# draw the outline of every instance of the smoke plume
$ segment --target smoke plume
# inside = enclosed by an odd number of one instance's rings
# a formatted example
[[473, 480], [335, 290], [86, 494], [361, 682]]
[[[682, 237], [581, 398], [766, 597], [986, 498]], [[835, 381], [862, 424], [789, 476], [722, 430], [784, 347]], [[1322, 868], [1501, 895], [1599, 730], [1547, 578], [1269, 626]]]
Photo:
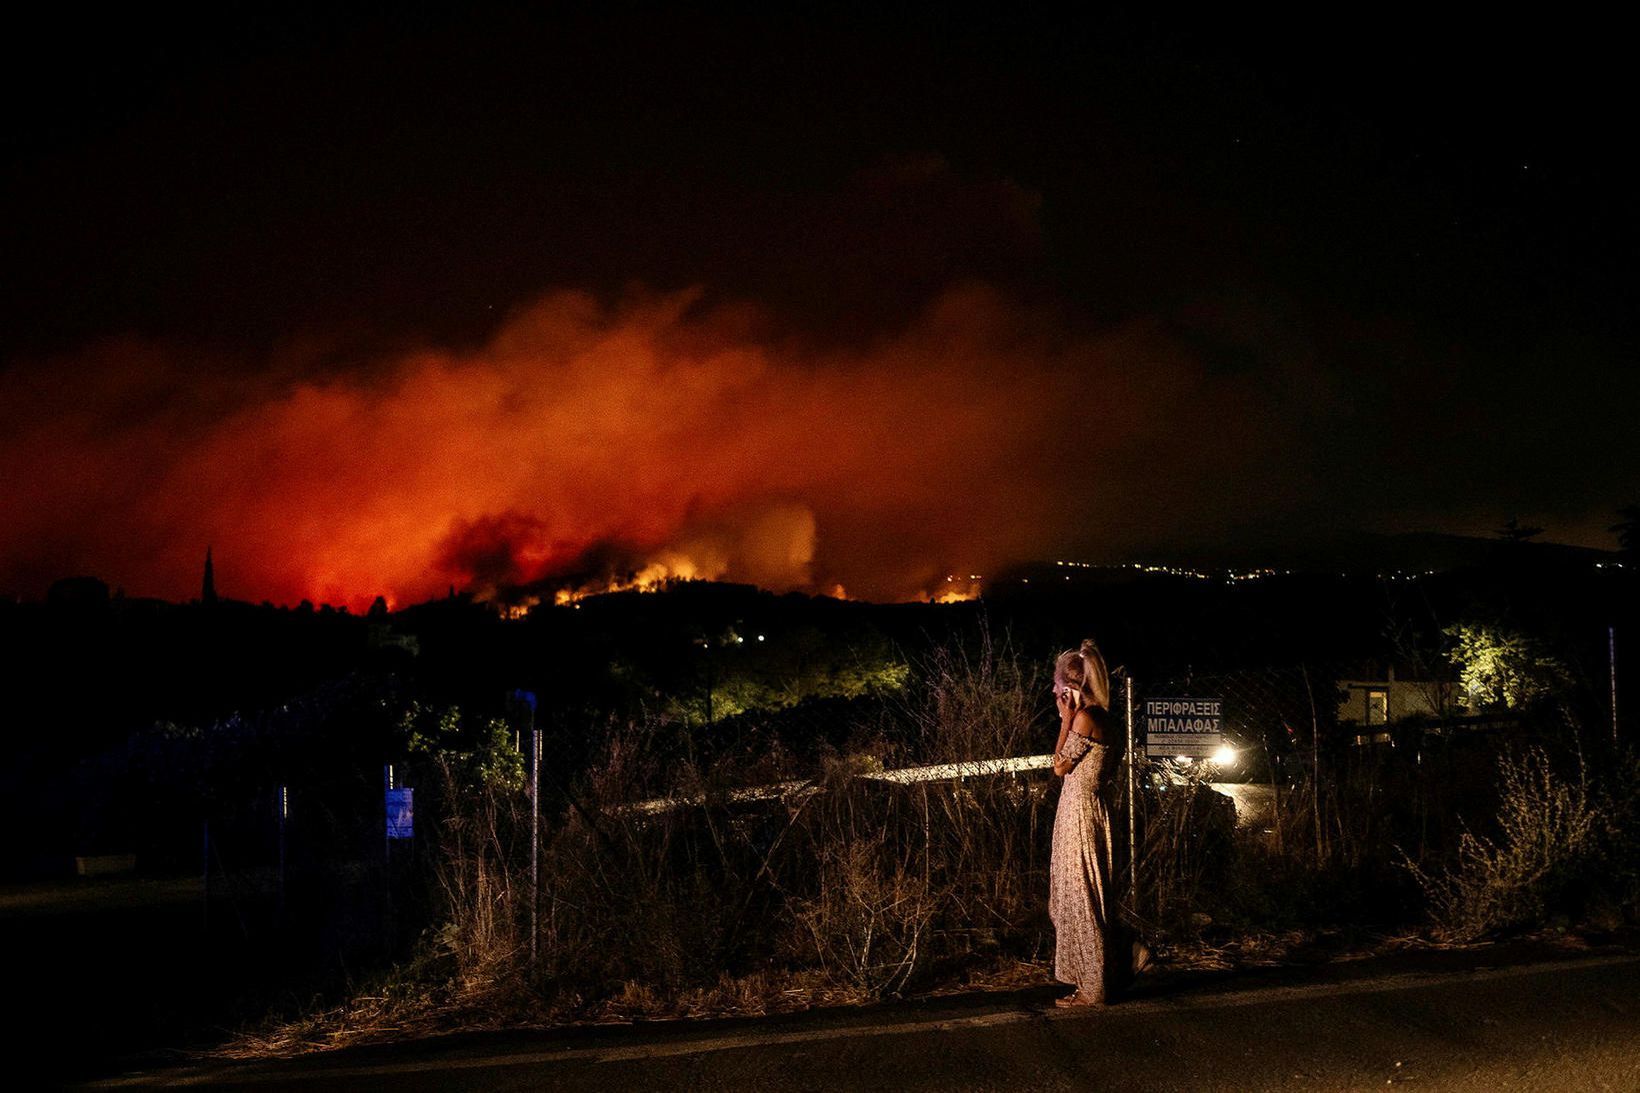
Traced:
[[[1208, 376], [1165, 337], [1141, 325], [1098, 336], [1069, 335], [1054, 319], [980, 285], [950, 290], [902, 328], [862, 348], [826, 349], [773, 335], [750, 307], [706, 307], [699, 292], [635, 293], [614, 304], [577, 292], [555, 292], [516, 313], [477, 351], [425, 350], [340, 367], [303, 358], [249, 370], [129, 341], [0, 377], [12, 421], [0, 435], [0, 455], [15, 469], [1, 488], [0, 587], [30, 595], [64, 572], [94, 572], [134, 593], [189, 596], [207, 545], [214, 547], [220, 589], [236, 598], [366, 605], [379, 593], [402, 605], [457, 587], [480, 592], [687, 576], [874, 598], [916, 598], [1073, 541], [1136, 541], [1145, 529], [1136, 490], [1158, 488], [1157, 467], [1208, 461], [1220, 473], [1257, 451], [1269, 416]], [[1212, 404], [1212, 422], [1192, 408]]]

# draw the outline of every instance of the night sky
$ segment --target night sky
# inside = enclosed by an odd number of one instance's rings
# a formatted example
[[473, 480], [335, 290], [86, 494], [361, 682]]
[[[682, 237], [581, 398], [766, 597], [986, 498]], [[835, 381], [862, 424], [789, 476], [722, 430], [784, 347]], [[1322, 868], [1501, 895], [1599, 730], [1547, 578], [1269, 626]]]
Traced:
[[959, 575], [1045, 558], [1227, 557], [1358, 530], [1490, 534], [1513, 514], [1554, 540], [1610, 548], [1617, 508], [1640, 500], [1633, 448], [1636, 218], [1630, 185], [1631, 61], [1615, 28], [1567, 14], [1532, 23], [1435, 23], [1416, 9], [1361, 8], [1357, 22], [1233, 14], [957, 19], [953, 9], [726, 21], [608, 6], [595, 16], [459, 12], [342, 16], [286, 6], [269, 15], [61, 12], [5, 35], [4, 229], [0, 236], [1, 592], [38, 596], [54, 577], [89, 571], [136, 594], [188, 597], [210, 543], [223, 592], [246, 599], [408, 602], [447, 589], [593, 580], [615, 572], [706, 576], [879, 598], [916, 597]]

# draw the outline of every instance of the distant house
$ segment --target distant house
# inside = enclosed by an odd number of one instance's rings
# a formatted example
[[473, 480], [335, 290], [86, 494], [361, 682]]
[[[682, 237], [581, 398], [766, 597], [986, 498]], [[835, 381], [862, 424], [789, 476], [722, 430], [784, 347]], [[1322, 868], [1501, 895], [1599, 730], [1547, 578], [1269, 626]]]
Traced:
[[1389, 664], [1376, 671], [1377, 666], [1370, 666], [1359, 674], [1368, 678], [1339, 679], [1338, 723], [1347, 730], [1353, 730], [1355, 744], [1390, 743], [1389, 727], [1395, 723], [1413, 717], [1436, 719], [1454, 703], [1454, 684], [1447, 681], [1398, 676], [1395, 665]]

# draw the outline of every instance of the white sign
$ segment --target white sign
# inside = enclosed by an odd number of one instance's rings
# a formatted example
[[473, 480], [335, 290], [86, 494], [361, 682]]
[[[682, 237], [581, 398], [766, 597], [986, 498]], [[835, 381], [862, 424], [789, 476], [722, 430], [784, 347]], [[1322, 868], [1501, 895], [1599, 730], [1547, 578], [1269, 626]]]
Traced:
[[1205, 758], [1210, 757], [1222, 746], [1222, 700], [1214, 698], [1184, 697], [1145, 698], [1143, 713], [1147, 756]]

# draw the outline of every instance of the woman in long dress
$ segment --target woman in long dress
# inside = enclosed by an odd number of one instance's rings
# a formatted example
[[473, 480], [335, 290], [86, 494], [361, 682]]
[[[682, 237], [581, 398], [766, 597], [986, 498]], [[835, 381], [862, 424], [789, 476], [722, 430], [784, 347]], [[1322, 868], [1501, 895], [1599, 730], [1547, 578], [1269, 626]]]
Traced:
[[1054, 688], [1061, 721], [1052, 770], [1064, 780], [1056, 812], [1050, 863], [1051, 886], [1049, 908], [1056, 934], [1055, 977], [1076, 987], [1076, 992], [1057, 1001], [1062, 1007], [1104, 1004], [1119, 985], [1115, 970], [1129, 971], [1132, 959], [1114, 960], [1118, 947], [1113, 887], [1112, 832], [1107, 790], [1118, 753], [1116, 725], [1109, 712], [1110, 690], [1108, 667], [1094, 642], [1085, 639], [1079, 649], [1062, 652], [1055, 662]]

